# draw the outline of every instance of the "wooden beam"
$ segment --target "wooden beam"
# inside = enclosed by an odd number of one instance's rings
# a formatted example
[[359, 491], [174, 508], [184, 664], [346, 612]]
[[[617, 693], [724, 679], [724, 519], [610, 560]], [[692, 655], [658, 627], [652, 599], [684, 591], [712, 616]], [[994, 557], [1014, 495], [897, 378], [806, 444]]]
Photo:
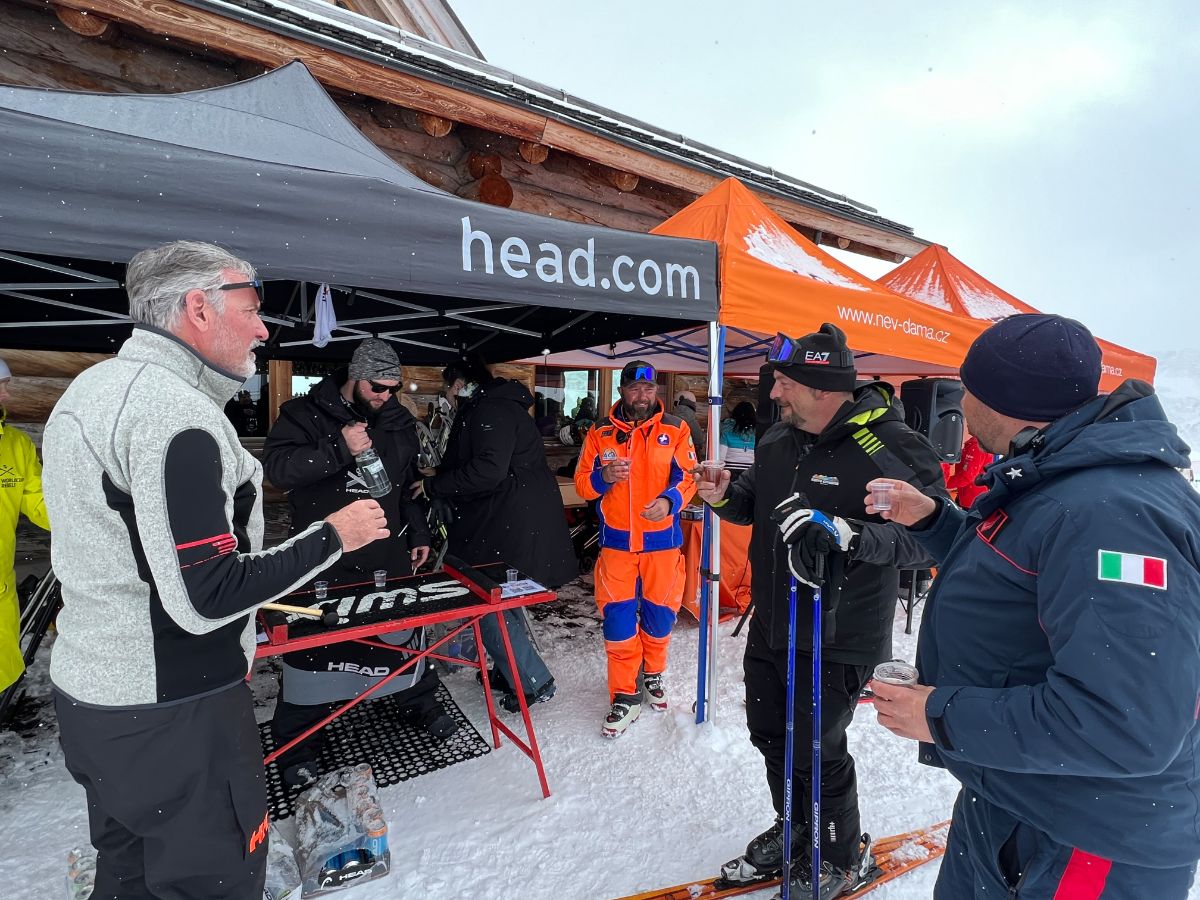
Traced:
[[62, 6], [98, 14], [149, 32], [274, 67], [300, 59], [323, 84], [457, 121], [465, 122], [534, 141], [541, 141], [546, 117], [389, 68], [353, 58], [295, 38], [285, 36], [214, 13], [166, 0], [62, 0]]
[[519, 139], [506, 135], [466, 125], [458, 131], [465, 146], [483, 153], [493, 153], [509, 160], [519, 160], [530, 165], [540, 165], [545, 162], [551, 150], [543, 144]]
[[293, 365], [291, 360], [268, 360], [268, 392], [269, 423], [272, 427], [278, 418], [280, 406], [292, 398], [292, 383]]
[[75, 352], [71, 351], [53, 351], [10, 349], [0, 349], [0, 356], [8, 365], [13, 376], [29, 376], [47, 378], [72, 378], [99, 362], [111, 358], [111, 354]]
[[543, 144], [527, 141], [520, 141], [518, 147], [518, 155], [525, 161], [533, 165], [539, 165], [545, 162], [548, 157], [550, 148]]
[[558, 194], [523, 182], [511, 181], [514, 194], [512, 208], [554, 218], [638, 232], [646, 232], [662, 221], [623, 209], [598, 204], [572, 196]]
[[640, 179], [638, 175], [633, 173], [622, 171], [605, 166], [601, 168], [601, 175], [605, 181], [622, 193], [628, 193], [634, 191], [637, 187]]
[[476, 181], [465, 184], [456, 191], [458, 196], [500, 207], [509, 207], [513, 204], [514, 196], [514, 190], [510, 183], [502, 176], [498, 174], [486, 174]]
[[108, 40], [114, 38], [120, 29], [110, 20], [98, 15], [94, 15], [86, 10], [81, 10], [55, 5], [54, 10], [57, 18], [69, 29], [79, 35], [95, 39]]
[[450, 119], [441, 116], [409, 109], [403, 109], [399, 112], [405, 124], [411, 129], [421, 131], [432, 137], [441, 138], [449, 134], [453, 128], [455, 123]]
[[471, 150], [466, 153], [458, 163], [456, 167], [465, 182], [479, 180], [489, 176], [501, 176], [503, 172], [503, 162], [501, 157], [494, 153], [487, 153]]

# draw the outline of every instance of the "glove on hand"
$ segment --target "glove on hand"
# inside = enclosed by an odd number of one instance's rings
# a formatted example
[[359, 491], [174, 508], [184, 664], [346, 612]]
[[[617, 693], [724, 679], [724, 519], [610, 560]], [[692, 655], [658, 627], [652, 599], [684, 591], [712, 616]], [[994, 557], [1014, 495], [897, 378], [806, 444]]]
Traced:
[[813, 528], [820, 528], [827, 532], [833, 543], [830, 549], [837, 549], [843, 552], [849, 551], [851, 541], [855, 533], [851, 526], [845, 519], [835, 516], [831, 517], [820, 511], [809, 508], [804, 497], [799, 494], [793, 494], [777, 505], [770, 518], [776, 522], [786, 543], [795, 545], [803, 533]]
[[428, 520], [430, 528], [435, 530], [448, 528], [456, 519], [454, 506], [447, 500], [440, 498], [432, 498], [430, 502]]

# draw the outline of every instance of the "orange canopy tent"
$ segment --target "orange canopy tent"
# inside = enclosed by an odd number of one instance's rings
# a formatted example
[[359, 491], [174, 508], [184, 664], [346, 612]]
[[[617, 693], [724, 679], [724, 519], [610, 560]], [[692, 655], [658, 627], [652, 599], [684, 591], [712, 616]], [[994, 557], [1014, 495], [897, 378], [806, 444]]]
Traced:
[[989, 324], [905, 298], [867, 278], [824, 251], [785, 222], [736, 179], [729, 178], [652, 230], [657, 234], [705, 239], [718, 243], [720, 259], [719, 324], [770, 335], [780, 331], [797, 336], [814, 331], [824, 322], [834, 323], [846, 332], [849, 344], [858, 354], [876, 354], [955, 370], [973, 340]]
[[[990, 282], [952, 255], [944, 246], [932, 245], [879, 279], [878, 284], [911, 299], [957, 316], [979, 320], [985, 325], [1012, 314], [1040, 312]], [[1097, 339], [1102, 351], [1102, 369], [1101, 390], [1110, 391], [1126, 379], [1135, 378], [1151, 382], [1155, 374], [1156, 362], [1153, 358], [1102, 340]]]

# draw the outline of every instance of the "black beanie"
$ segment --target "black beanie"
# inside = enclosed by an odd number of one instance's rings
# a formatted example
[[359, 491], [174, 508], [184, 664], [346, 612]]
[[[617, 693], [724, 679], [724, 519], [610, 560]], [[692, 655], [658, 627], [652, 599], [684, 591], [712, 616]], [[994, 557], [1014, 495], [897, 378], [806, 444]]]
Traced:
[[794, 341], [799, 351], [789, 363], [773, 363], [773, 368], [794, 381], [815, 389], [827, 391], [850, 392], [855, 390], [857, 378], [853, 355], [848, 348], [844, 332], [833, 324], [825, 323], [818, 332], [808, 334]]
[[960, 368], [960, 377], [966, 389], [985, 406], [1005, 416], [1035, 422], [1054, 421], [1097, 395], [1101, 371], [1101, 351], [1089, 330], [1078, 321], [1057, 315], [1019, 314], [1001, 320], [986, 330], [973, 342]]

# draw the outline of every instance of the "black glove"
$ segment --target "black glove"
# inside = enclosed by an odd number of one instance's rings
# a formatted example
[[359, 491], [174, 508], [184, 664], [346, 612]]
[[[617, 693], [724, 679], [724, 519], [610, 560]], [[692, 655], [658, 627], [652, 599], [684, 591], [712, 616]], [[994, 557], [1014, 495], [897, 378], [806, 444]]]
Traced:
[[797, 580], [814, 588], [821, 586], [822, 577], [829, 569], [827, 556], [831, 553], [840, 549], [832, 535], [823, 527], [811, 523], [801, 528], [794, 541], [788, 548], [788, 567]]
[[455, 513], [453, 505], [447, 500], [440, 498], [430, 498], [428, 521], [431, 530], [448, 529], [455, 519]]

